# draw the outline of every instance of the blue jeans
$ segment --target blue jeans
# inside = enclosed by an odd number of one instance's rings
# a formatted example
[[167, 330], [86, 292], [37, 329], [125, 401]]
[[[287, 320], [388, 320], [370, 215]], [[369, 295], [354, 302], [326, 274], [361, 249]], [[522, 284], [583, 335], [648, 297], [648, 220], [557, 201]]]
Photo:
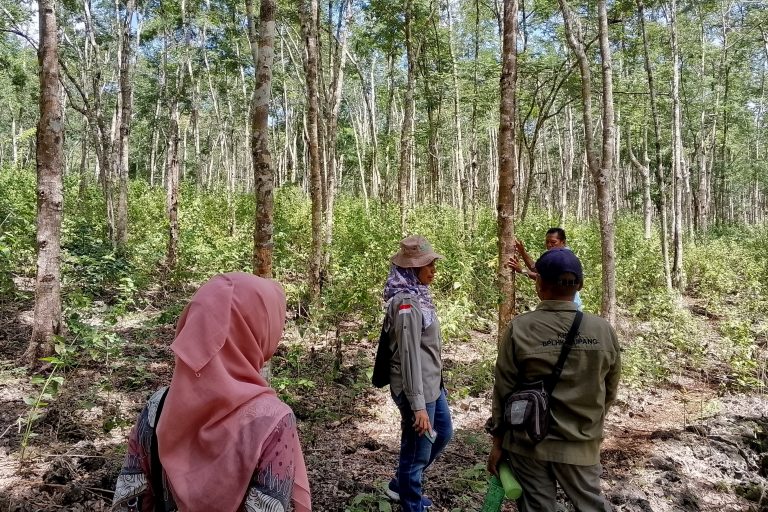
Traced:
[[396, 476], [398, 482], [401, 508], [402, 512], [422, 512], [421, 498], [422, 494], [422, 473], [436, 458], [449, 442], [453, 434], [452, 422], [444, 388], [437, 400], [426, 404], [426, 411], [433, 429], [438, 434], [433, 445], [424, 435], [419, 435], [413, 427], [415, 416], [403, 392], [399, 396], [392, 395], [401, 415], [401, 441], [400, 456]]

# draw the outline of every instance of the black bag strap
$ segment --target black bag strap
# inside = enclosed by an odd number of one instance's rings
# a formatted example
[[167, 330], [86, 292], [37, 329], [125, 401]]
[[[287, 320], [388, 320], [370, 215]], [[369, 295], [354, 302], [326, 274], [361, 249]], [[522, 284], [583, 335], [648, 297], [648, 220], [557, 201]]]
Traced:
[[155, 425], [152, 432], [150, 452], [151, 460], [151, 485], [152, 491], [155, 501], [155, 512], [166, 512], [165, 495], [163, 481], [163, 469], [159, 457], [158, 440], [156, 430], [160, 416], [168, 392], [167, 388], [162, 395], [158, 404], [155, 415]]
[[547, 392], [551, 394], [559, 379], [563, 370], [565, 362], [574, 344], [575, 338], [577, 334], [583, 317], [583, 313], [577, 310], [572, 324], [567, 334], [558, 359], [551, 375], [547, 381]]
[[378, 343], [371, 380], [372, 384], [378, 388], [384, 387], [390, 383], [390, 365], [392, 354], [390, 347], [390, 340], [389, 335], [385, 328], [382, 326]]

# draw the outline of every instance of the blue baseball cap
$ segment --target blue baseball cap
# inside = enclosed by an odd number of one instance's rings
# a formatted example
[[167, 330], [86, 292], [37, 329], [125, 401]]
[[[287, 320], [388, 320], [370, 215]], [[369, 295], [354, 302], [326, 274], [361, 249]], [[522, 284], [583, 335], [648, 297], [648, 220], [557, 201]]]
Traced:
[[[540, 276], [543, 281], [554, 283], [560, 282], [562, 274], [569, 273], [573, 274], [576, 278], [577, 283], [583, 283], [583, 271], [581, 263], [577, 256], [569, 248], [553, 248], [543, 253], [535, 264], [536, 271]], [[566, 282], [565, 284], [571, 284]]]

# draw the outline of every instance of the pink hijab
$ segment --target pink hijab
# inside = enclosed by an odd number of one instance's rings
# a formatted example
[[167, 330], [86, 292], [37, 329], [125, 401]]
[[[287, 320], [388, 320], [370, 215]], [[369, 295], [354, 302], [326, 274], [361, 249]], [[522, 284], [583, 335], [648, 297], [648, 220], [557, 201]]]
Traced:
[[[244, 499], [251, 479], [261, 457], [265, 442], [276, 426], [292, 410], [279, 399], [260, 374], [263, 364], [273, 356], [283, 331], [286, 307], [284, 291], [277, 282], [245, 273], [218, 274], [197, 291], [179, 319], [175, 339], [171, 347], [175, 354], [175, 369], [157, 429], [159, 454], [179, 509], [185, 512], [237, 512]], [[294, 435], [291, 448], [296, 455], [293, 465], [295, 473], [292, 500], [297, 512], [311, 512], [309, 483], [298, 437]], [[284, 468], [271, 468], [278, 473]]]

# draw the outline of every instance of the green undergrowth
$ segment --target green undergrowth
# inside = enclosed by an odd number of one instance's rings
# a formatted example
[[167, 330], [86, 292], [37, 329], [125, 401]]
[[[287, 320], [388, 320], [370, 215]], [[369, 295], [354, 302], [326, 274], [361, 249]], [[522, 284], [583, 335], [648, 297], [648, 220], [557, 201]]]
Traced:
[[[199, 190], [189, 183], [182, 186], [179, 203], [180, 242], [178, 267], [168, 274], [163, 269], [167, 239], [164, 191], [137, 180], [130, 183], [128, 243], [123, 252], [116, 251], [108, 240], [103, 201], [98, 187], [90, 187], [80, 197], [75, 175], [65, 179], [65, 212], [62, 230], [62, 266], [65, 308], [74, 333], [81, 333], [79, 318], [103, 316], [107, 333], [118, 319], [149, 307], [158, 309], [157, 322], [172, 323], [196, 285], [219, 271], [250, 271], [254, 206], [252, 196], [238, 191], [228, 200], [224, 192]], [[311, 244], [310, 202], [299, 188], [290, 185], [275, 191], [274, 274], [286, 289], [290, 309], [300, 318], [299, 332], [308, 342], [330, 330], [343, 331], [342, 346], [365, 337], [375, 342], [382, 315], [381, 290], [400, 237], [398, 206], [372, 201], [367, 209], [362, 200], [342, 194], [337, 198], [328, 267], [321, 302], [306, 320], [306, 272]], [[718, 319], [708, 321], [723, 343], [721, 354], [730, 371], [726, 381], [736, 387], [762, 385], [765, 372], [764, 349], [768, 324], [764, 319], [768, 310], [768, 259], [760, 230], [744, 228], [719, 228], [688, 240], [685, 246], [686, 295]], [[658, 232], [645, 241], [640, 218], [620, 214], [616, 221], [616, 279], [620, 318], [629, 325], [624, 345], [625, 382], [635, 385], [699, 366], [707, 355], [703, 344], [696, 341], [699, 318], [692, 317], [683, 300], [665, 289]], [[496, 288], [496, 227], [493, 211], [481, 207], [476, 213], [473, 229], [466, 231], [459, 210], [446, 206], [426, 205], [409, 211], [408, 231], [425, 235], [445, 258], [439, 262], [437, 277], [432, 287], [446, 342], [472, 343], [474, 331], [488, 332], [494, 325], [499, 298]], [[0, 175], [0, 291], [4, 299], [29, 292], [14, 288], [12, 277], [34, 277], [35, 183], [33, 172], [4, 170]], [[582, 295], [586, 311], [597, 312], [601, 299], [601, 254], [597, 224], [569, 219], [562, 225], [567, 231], [569, 245], [583, 261], [586, 279]], [[535, 209], [515, 231], [535, 259], [543, 250], [544, 232], [556, 222]], [[537, 301], [533, 281], [518, 278], [517, 300], [520, 312], [534, 307]], [[490, 384], [486, 362], [468, 370], [479, 384], [466, 386], [469, 395]], [[106, 335], [88, 335], [96, 348]], [[80, 350], [92, 360], [99, 356], [92, 350]], [[285, 388], [307, 384], [286, 382]], [[353, 326], [339, 330], [341, 324]]]

